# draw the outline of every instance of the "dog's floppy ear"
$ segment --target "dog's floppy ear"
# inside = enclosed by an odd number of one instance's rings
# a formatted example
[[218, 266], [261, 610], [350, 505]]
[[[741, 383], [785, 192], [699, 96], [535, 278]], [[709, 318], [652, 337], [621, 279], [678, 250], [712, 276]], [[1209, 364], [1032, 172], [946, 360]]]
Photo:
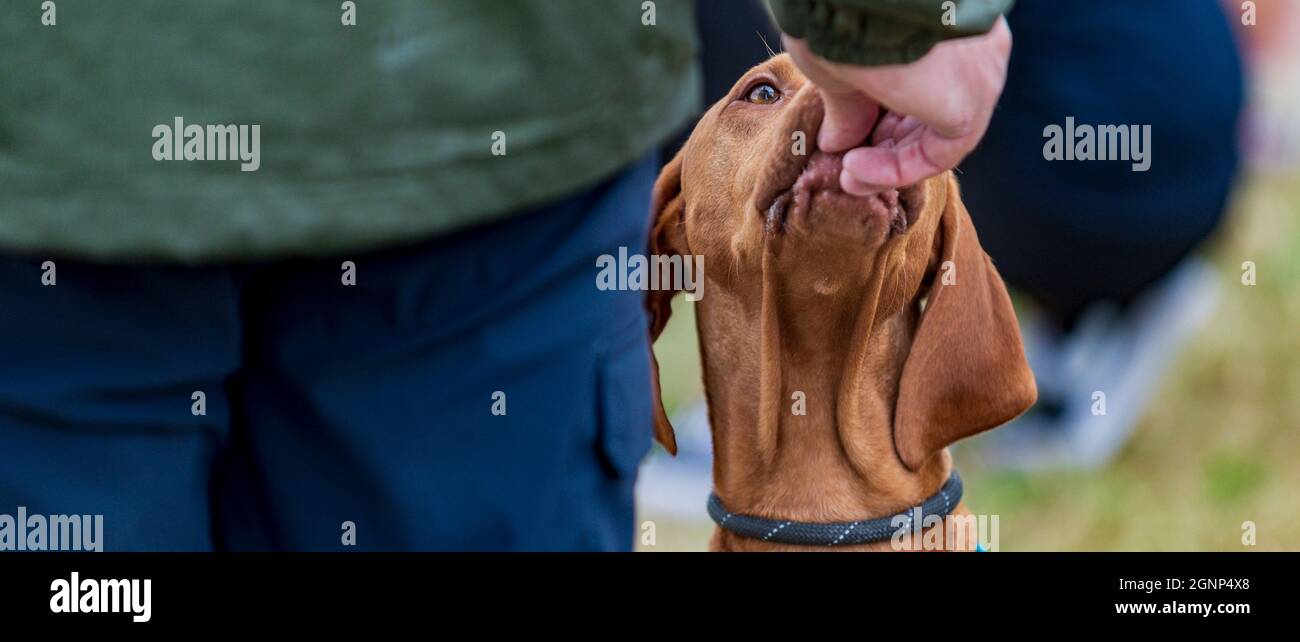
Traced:
[[916, 334], [902, 372], [894, 421], [894, 444], [903, 463], [913, 470], [948, 444], [1005, 423], [1029, 408], [1036, 399], [1036, 385], [1024, 355], [1019, 329], [1010, 298], [997, 271], [981, 247], [968, 212], [960, 199], [956, 180], [949, 175], [946, 200], [938, 228], [940, 256]]
[[[650, 256], [685, 254], [685, 207], [681, 192], [682, 152], [678, 154], [664, 167], [654, 185], [651, 206], [649, 245]], [[676, 454], [677, 449], [674, 430], [664, 409], [659, 378], [659, 366], [653, 352], [653, 344], [662, 332], [671, 314], [671, 303], [676, 291], [669, 289], [657, 290], [648, 288], [645, 301], [649, 322], [651, 357], [653, 401], [656, 438], [670, 454]]]

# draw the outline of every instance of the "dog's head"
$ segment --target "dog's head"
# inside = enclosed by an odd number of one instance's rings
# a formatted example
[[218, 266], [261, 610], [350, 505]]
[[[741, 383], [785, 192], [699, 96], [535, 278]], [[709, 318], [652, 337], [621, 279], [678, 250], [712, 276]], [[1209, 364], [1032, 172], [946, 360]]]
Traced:
[[[655, 254], [703, 255], [708, 288], [737, 299], [776, 301], [773, 314], [802, 331], [877, 333], [889, 320], [908, 319], [905, 333], [891, 332], [892, 341], [906, 341], [901, 368], [881, 375], [898, 378], [892, 418], [895, 452], [911, 470], [949, 443], [1006, 422], [1030, 406], [1036, 397], [1033, 378], [1026, 364], [1014, 312], [1002, 281], [981, 248], [950, 171], [901, 190], [864, 198], [848, 195], [839, 188], [841, 157], [815, 149], [823, 112], [820, 96], [785, 54], [750, 69], [702, 118], [681, 152], [665, 167], [654, 188], [650, 250]], [[672, 291], [648, 294], [652, 339], [660, 333], [668, 319]], [[676, 448], [671, 427], [660, 406], [656, 418], [656, 436], [672, 452]]]

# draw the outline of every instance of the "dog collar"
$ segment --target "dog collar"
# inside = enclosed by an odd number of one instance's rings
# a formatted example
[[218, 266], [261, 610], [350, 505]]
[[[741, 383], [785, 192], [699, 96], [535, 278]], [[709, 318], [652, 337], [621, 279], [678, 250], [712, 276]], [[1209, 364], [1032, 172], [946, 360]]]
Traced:
[[709, 515], [719, 527], [741, 536], [776, 543], [815, 546], [839, 546], [870, 543], [889, 539], [900, 530], [911, 531], [915, 522], [932, 515], [946, 517], [961, 500], [963, 488], [962, 482], [955, 470], [937, 493], [918, 505], [893, 515], [854, 522], [821, 523], [771, 519], [729, 512], [715, 492], [710, 494], [707, 507]]

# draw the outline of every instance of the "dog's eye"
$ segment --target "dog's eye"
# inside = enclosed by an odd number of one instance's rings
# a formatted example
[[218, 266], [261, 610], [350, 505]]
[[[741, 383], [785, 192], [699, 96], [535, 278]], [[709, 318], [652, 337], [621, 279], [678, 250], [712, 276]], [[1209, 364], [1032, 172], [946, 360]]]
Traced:
[[762, 83], [750, 89], [746, 98], [747, 102], [754, 104], [765, 105], [772, 104], [778, 101], [782, 95], [779, 90], [769, 83]]

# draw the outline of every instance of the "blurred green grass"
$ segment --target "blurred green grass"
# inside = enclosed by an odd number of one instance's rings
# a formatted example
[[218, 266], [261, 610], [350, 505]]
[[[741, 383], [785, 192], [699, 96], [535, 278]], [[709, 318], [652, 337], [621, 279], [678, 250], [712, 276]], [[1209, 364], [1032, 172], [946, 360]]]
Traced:
[[[954, 453], [968, 487], [967, 503], [973, 512], [1000, 515], [1001, 550], [1239, 551], [1300, 549], [1300, 464], [1300, 211], [1300, 182], [1293, 177], [1247, 178], [1238, 186], [1228, 219], [1205, 250], [1223, 279], [1219, 303], [1211, 319], [1171, 367], [1131, 441], [1116, 460], [1098, 470], [1033, 473], [996, 472], [963, 466], [961, 451]], [[691, 305], [679, 297], [674, 306], [674, 317], [655, 347], [661, 366], [665, 402], [670, 414], [700, 396], [698, 351]], [[701, 507], [699, 520], [681, 520], [643, 513], [638, 518], [656, 521], [657, 545], [642, 550], [704, 550], [713, 529]], [[1257, 281], [1253, 287], [1241, 284], [1242, 262], [1255, 262]], [[1245, 521], [1255, 522], [1257, 545], [1242, 545], [1242, 528]]]

